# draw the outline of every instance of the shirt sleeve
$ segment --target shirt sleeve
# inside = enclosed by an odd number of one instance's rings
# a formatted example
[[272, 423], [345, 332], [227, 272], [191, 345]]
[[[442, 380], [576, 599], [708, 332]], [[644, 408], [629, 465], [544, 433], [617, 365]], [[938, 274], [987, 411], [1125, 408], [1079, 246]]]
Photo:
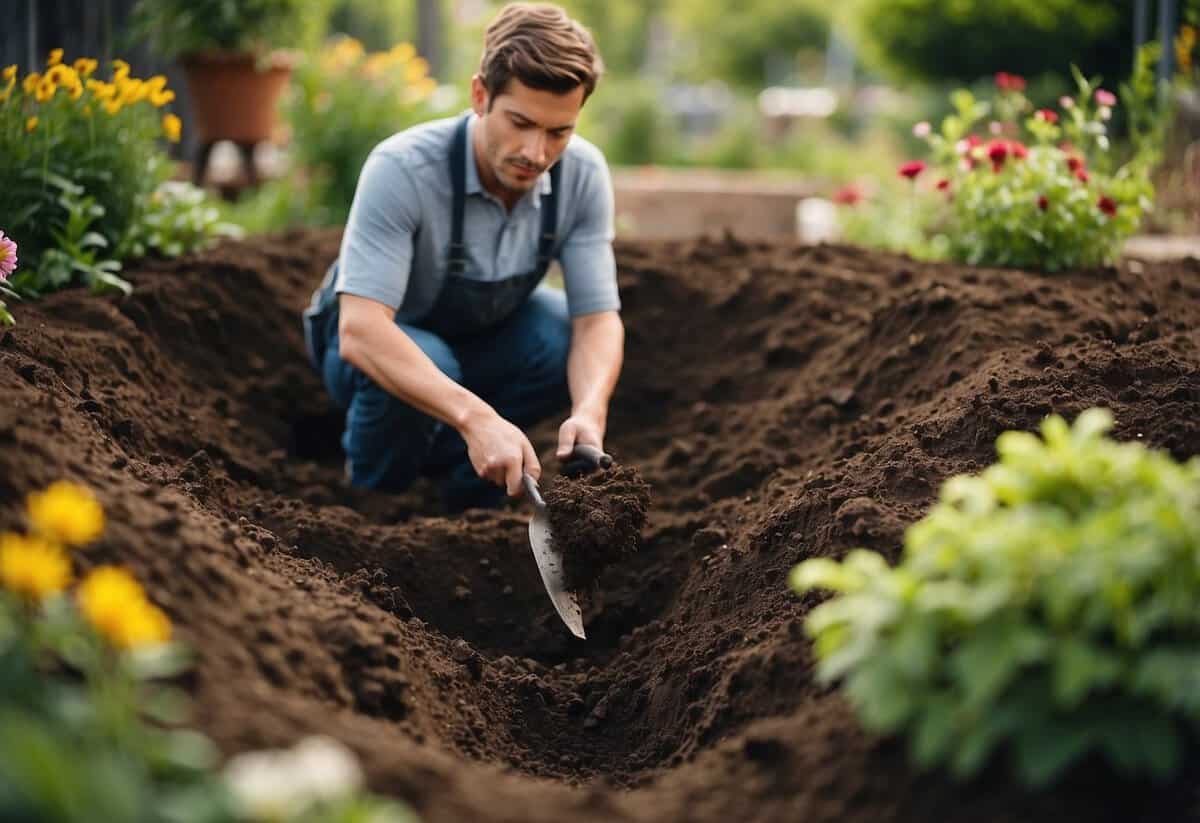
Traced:
[[562, 267], [569, 314], [573, 317], [605, 311], [620, 310], [615, 261], [612, 245], [614, 237], [614, 200], [611, 178], [603, 157], [597, 150], [595, 162], [585, 165], [578, 199], [579, 209], [560, 249], [558, 257]]
[[379, 152], [371, 152], [361, 171], [340, 248], [338, 276], [335, 291], [369, 298], [385, 304], [394, 310], [399, 308], [406, 294], [413, 255], [414, 237], [420, 224], [419, 192], [409, 172], [397, 157]]

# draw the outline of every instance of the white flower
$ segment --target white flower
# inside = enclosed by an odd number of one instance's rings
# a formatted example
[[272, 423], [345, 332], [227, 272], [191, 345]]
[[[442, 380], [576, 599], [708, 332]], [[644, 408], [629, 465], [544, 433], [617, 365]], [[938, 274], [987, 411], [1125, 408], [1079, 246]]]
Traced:
[[356, 791], [363, 785], [363, 775], [353, 752], [338, 741], [322, 736], [307, 737], [290, 750], [266, 750], [239, 754], [229, 760], [224, 771], [225, 781], [242, 813], [254, 820], [287, 820], [303, 812], [320, 801], [331, 799]]
[[1072, 109], [1075, 104], [1073, 98], [1064, 95], [1059, 98], [1059, 103], [1060, 107], [1066, 110]]
[[1097, 113], [1100, 119], [1106, 121], [1110, 119], [1112, 115], [1112, 111], [1111, 107], [1107, 106], [1100, 106]]
[[922, 138], [928, 137], [931, 134], [932, 130], [931, 124], [927, 121], [923, 121], [916, 123], [913, 127], [912, 132], [915, 137]]
[[997, 121], [991, 121], [989, 124], [989, 130], [992, 135], [999, 135], [1003, 132], [1003, 127], [1001, 123]]

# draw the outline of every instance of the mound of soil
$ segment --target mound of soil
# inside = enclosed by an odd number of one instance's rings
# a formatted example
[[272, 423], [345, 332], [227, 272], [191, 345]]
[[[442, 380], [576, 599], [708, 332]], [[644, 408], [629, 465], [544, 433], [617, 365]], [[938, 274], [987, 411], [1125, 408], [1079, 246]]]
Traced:
[[[425, 486], [396, 497], [347, 490], [341, 482], [340, 420], [304, 355], [298, 314], [339, 246], [337, 231], [266, 237], [129, 272], [137, 290], [124, 301], [71, 291], [16, 308], [20, 325], [0, 337], [0, 529], [20, 524], [22, 495], [64, 476], [94, 487], [110, 518], [105, 536], [78, 561], [129, 565], [196, 651], [194, 722], [226, 752], [292, 743], [307, 733], [330, 733], [360, 753], [372, 788], [409, 800], [427, 821], [928, 821], [1200, 821], [1200, 755], [1173, 784], [1153, 785], [1118, 779], [1102, 764], [1089, 764], [1052, 791], [1029, 793], [1015, 786], [1002, 760], [968, 785], [912, 770], [901, 744], [864, 735], [839, 695], [817, 684], [802, 621], [818, 598], [792, 594], [785, 577], [797, 560], [868, 546], [895, 558], [903, 528], [926, 512], [944, 478], [992, 463], [994, 438], [1006, 428], [1031, 429], [1050, 411], [1072, 417], [1093, 404], [1114, 410], [1118, 435], [1189, 457], [1200, 450], [1200, 262], [1144, 263], [1053, 276], [941, 265], [843, 247], [748, 243], [730, 237], [618, 246], [628, 363], [610, 413], [608, 444], [655, 489], [639, 551], [604, 569], [585, 615], [588, 640], [573, 639], [554, 613], [529, 552], [525, 510], [473, 511], [452, 520], [439, 515]], [[551, 466], [557, 419], [529, 433]]]
[[603, 570], [635, 553], [638, 549], [650, 499], [650, 490], [637, 468], [615, 465], [606, 470], [602, 469], [576, 477], [556, 476], [544, 495], [555, 548], [562, 553], [567, 588], [579, 592], [588, 592]]

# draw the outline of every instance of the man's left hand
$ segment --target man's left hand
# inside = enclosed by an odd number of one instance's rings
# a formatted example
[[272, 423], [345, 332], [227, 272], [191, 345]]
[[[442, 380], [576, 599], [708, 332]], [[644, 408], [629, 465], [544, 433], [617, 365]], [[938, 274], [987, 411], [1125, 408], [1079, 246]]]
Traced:
[[560, 460], [569, 456], [576, 445], [590, 445], [602, 450], [605, 426], [602, 418], [598, 415], [582, 412], [574, 412], [560, 427], [556, 455]]

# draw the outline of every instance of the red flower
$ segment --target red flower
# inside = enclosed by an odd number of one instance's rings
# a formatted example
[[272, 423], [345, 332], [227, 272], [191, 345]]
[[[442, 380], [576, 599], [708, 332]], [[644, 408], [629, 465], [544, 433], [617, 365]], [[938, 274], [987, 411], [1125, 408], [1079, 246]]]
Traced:
[[907, 162], [901, 165], [898, 170], [900, 175], [908, 179], [913, 180], [925, 170], [926, 164], [922, 161], [916, 160]]
[[967, 136], [966, 140], [968, 149], [972, 149], [982, 144], [982, 139], [977, 135], [972, 133]]
[[945, 178], [939, 180], [936, 184], [936, 188], [940, 191], [944, 191], [948, 189], [950, 185], [950, 181]]
[[1084, 162], [1082, 158], [1076, 155], [1070, 155], [1067, 159], [1067, 163], [1070, 171], [1077, 173], [1084, 168]]
[[1085, 168], [1080, 167], [1075, 173], [1075, 177], [1081, 182], [1086, 183], [1089, 181], [1090, 177], [1088, 173]]
[[1058, 114], [1052, 110], [1043, 108], [1038, 110], [1035, 116], [1044, 121], [1053, 124], [1058, 122], [1059, 118]]
[[1047, 197], [1044, 195], [1040, 195], [1037, 201], [1037, 204], [1040, 210], [1045, 211], [1048, 209], [1049, 202]]
[[837, 190], [833, 193], [831, 198], [833, 202], [838, 204], [852, 206], [856, 205], [864, 199], [864, 194], [861, 188], [854, 184], [849, 184]]
[[1010, 91], [1019, 92], [1024, 90], [1026, 86], [1025, 79], [1021, 76], [1004, 72], [997, 72], [995, 75], [995, 82], [997, 87], [1003, 91]]
[[1117, 204], [1113, 199], [1107, 196], [1101, 196], [1098, 201], [1098, 207], [1102, 212], [1111, 217], [1116, 216]]
[[1009, 146], [1009, 151], [1014, 158], [1019, 159], [1024, 159], [1028, 157], [1028, 149], [1021, 141], [1010, 141]]
[[987, 155], [992, 162], [994, 171], [999, 171], [1003, 165], [1008, 154], [1009, 150], [1007, 142], [1002, 140], [993, 140], [988, 144], [987, 151]]

